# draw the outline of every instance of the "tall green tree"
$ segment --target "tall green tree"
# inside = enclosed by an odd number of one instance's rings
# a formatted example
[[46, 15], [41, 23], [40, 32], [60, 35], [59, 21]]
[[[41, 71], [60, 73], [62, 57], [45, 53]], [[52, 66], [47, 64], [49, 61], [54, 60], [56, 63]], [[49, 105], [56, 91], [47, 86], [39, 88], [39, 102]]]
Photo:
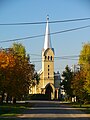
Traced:
[[73, 77], [73, 73], [69, 67], [68, 68], [68, 64], [65, 69], [65, 71], [63, 71], [62, 75], [63, 79], [62, 83], [60, 84], [64, 86], [64, 89], [67, 94], [69, 97], [70, 99], [73, 95], [73, 92], [71, 86], [71, 82]]
[[85, 73], [86, 71], [86, 78], [84, 87], [85, 89], [88, 93], [89, 95], [90, 93], [90, 43], [85, 43], [82, 48], [82, 49], [80, 53], [79, 64], [80, 64], [82, 69], [83, 69]]

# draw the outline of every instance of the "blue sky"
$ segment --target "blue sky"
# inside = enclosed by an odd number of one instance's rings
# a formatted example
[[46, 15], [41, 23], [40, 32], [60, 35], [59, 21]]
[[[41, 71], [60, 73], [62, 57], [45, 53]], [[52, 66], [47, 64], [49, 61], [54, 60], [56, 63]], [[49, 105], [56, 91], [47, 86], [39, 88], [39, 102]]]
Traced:
[[[31, 22], [46, 21], [46, 17], [48, 13], [49, 16], [49, 20], [51, 21], [58, 20], [65, 20], [70, 19], [83, 18], [90, 17], [90, 0], [0, 0], [0, 23], [12, 23], [27, 22]], [[82, 48], [83, 43], [86, 43], [90, 41], [90, 28], [86, 28], [86, 29], [79, 30], [65, 33], [53, 35], [51, 37], [51, 42], [53, 47], [55, 51], [55, 57], [70, 56], [79, 55]], [[45, 29], [46, 25], [44, 24], [42, 25], [36, 25], [16, 26], [0, 26], [0, 41], [5, 40], [17, 38], [28, 37], [26, 36], [40, 35], [45, 34]], [[39, 37], [41, 38], [36, 38], [19, 41], [18, 42], [23, 44], [25, 46], [26, 50], [26, 52], [30, 54], [31, 60], [31, 62], [35, 64], [36, 71], [37, 70], [41, 69], [41, 56], [36, 56], [31, 54], [36, 54], [40, 55], [44, 45], [44, 37]], [[61, 23], [49, 24], [50, 26], [50, 32], [62, 31], [63, 30], [70, 29], [83, 26], [90, 25], [90, 20], [88, 20], [86, 21], [71, 22], [65, 23]], [[59, 71], [62, 72], [67, 64], [68, 65], [71, 67], [74, 64], [78, 64], [78, 60], [69, 60], [59, 59], [55, 59], [55, 71]], [[10, 47], [13, 43], [14, 42], [9, 42], [7, 43], [0, 43], [0, 47], [6, 48]]]

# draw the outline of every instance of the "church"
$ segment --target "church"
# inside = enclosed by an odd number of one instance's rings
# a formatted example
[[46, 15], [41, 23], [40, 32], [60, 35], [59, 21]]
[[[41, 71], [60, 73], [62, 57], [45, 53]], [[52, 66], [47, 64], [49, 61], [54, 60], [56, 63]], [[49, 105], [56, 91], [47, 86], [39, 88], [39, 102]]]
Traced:
[[54, 57], [55, 53], [54, 52], [54, 48], [52, 48], [50, 36], [49, 22], [49, 18], [47, 16], [46, 29], [45, 35], [44, 48], [42, 50], [42, 68], [39, 72], [38, 70], [38, 73], [40, 77], [39, 85], [37, 85], [33, 86], [30, 92], [28, 93], [33, 94], [46, 94], [48, 96], [48, 100], [58, 99], [59, 98], [60, 90], [60, 76], [59, 72], [57, 73], [54, 72]]

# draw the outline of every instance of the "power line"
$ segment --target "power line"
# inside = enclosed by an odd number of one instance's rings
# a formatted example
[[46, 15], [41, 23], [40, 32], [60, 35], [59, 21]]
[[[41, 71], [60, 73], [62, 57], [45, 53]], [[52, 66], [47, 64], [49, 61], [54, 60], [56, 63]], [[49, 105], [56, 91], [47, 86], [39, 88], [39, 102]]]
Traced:
[[[77, 27], [77, 28], [68, 29], [56, 32], [53, 32], [48, 35], [53, 35], [63, 33], [74, 31], [82, 29], [89, 28], [90, 26], [90, 25], [86, 25], [88, 26]], [[15, 41], [19, 41], [27, 39], [36, 38], [42, 37], [45, 36], [44, 34], [42, 35], [38, 35], [25, 37], [22, 38], [10, 39], [4, 41], [0, 41], [0, 43], [10, 42]]]
[[[36, 25], [41, 24], [46, 24], [46, 22], [22, 22], [18, 23], [1, 23], [0, 25], [3, 26], [9, 26], [12, 25], [10, 26], [15, 25], [34, 25], [38, 24]], [[70, 22], [81, 21], [90, 20], [90, 18], [76, 18], [78, 19], [73, 19], [61, 20], [51, 21], [48, 23], [55, 23], [66, 22]]]
[[34, 38], [43, 37], [45, 35], [37, 35], [33, 36], [25, 37], [21, 38], [11, 39], [3, 41], [0, 41], [0, 43], [8, 42], [17, 41], [21, 41], [22, 40]]
[[[63, 60], [61, 59], [70, 60], [79, 60], [79, 56], [80, 57], [85, 57], [87, 55], [74, 55], [70, 56], [62, 56], [56, 57], [55, 55], [54, 59], [57, 60]], [[37, 61], [35, 57], [35, 61], [34, 59], [30, 61], [33, 62], [40, 62], [45, 59], [40, 58], [36, 58], [38, 59]], [[78, 58], [78, 59], [74, 59], [77, 58]], [[48, 62], [47, 60], [46, 62]], [[32, 55], [33, 55], [33, 54], [32, 53]], [[35, 54], [34, 53], [34, 55], [35, 55]], [[37, 54], [36, 53], [36, 55], [37, 55]], [[40, 59], [42, 60], [39, 60]]]
[[[61, 58], [74, 58], [82, 56], [80, 55], [73, 55], [69, 56], [55, 56], [54, 58], [58, 59]], [[32, 56], [41, 56], [40, 54], [29, 54]], [[38, 58], [40, 59], [42, 57]], [[84, 54], [83, 56], [85, 56]]]
[[90, 27], [90, 25], [85, 26], [76, 28], [69, 29], [57, 32], [51, 33], [51, 35], [57, 34], [61, 33], [74, 31], [87, 28]]
[[[60, 58], [55, 60], [75, 60], [75, 61], [79, 59], [66, 58]], [[43, 59], [39, 60], [31, 60], [32, 63], [41, 62], [42, 60]], [[47, 60], [46, 62], [48, 62]]]
[[[87, 55], [65, 55], [63, 56], [54, 56], [53, 58], [59, 59], [60, 58], [76, 58], [81, 57], [85, 57]], [[33, 56], [41, 56], [40, 54], [34, 54], [36, 53], [32, 54], [29, 55]], [[41, 57], [38, 59], [43, 58]]]
[[42, 56], [39, 54], [31, 54], [29, 55], [38, 56]]
[[[79, 55], [74, 55], [72, 56], [64, 56], [58, 57], [54, 57], [55, 60], [59, 60], [63, 59], [68, 60], [79, 60], [74, 58], [81, 56]], [[40, 58], [36, 58], [38, 59], [37, 61], [35, 57], [35, 61], [34, 59], [32, 60], [31, 58], [31, 62], [34, 62], [32, 63], [36, 62], [40, 62], [45, 59]], [[48, 62], [47, 60], [46, 62]]]

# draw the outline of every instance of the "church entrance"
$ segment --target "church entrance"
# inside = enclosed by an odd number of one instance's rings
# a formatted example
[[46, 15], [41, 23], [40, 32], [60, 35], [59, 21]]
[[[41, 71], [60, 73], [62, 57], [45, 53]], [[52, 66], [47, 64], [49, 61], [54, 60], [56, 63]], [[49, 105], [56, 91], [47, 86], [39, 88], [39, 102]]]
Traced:
[[47, 87], [46, 85], [46, 89], [45, 93], [47, 97], [48, 100], [51, 100], [52, 96], [53, 90], [50, 84], [49, 83]]

